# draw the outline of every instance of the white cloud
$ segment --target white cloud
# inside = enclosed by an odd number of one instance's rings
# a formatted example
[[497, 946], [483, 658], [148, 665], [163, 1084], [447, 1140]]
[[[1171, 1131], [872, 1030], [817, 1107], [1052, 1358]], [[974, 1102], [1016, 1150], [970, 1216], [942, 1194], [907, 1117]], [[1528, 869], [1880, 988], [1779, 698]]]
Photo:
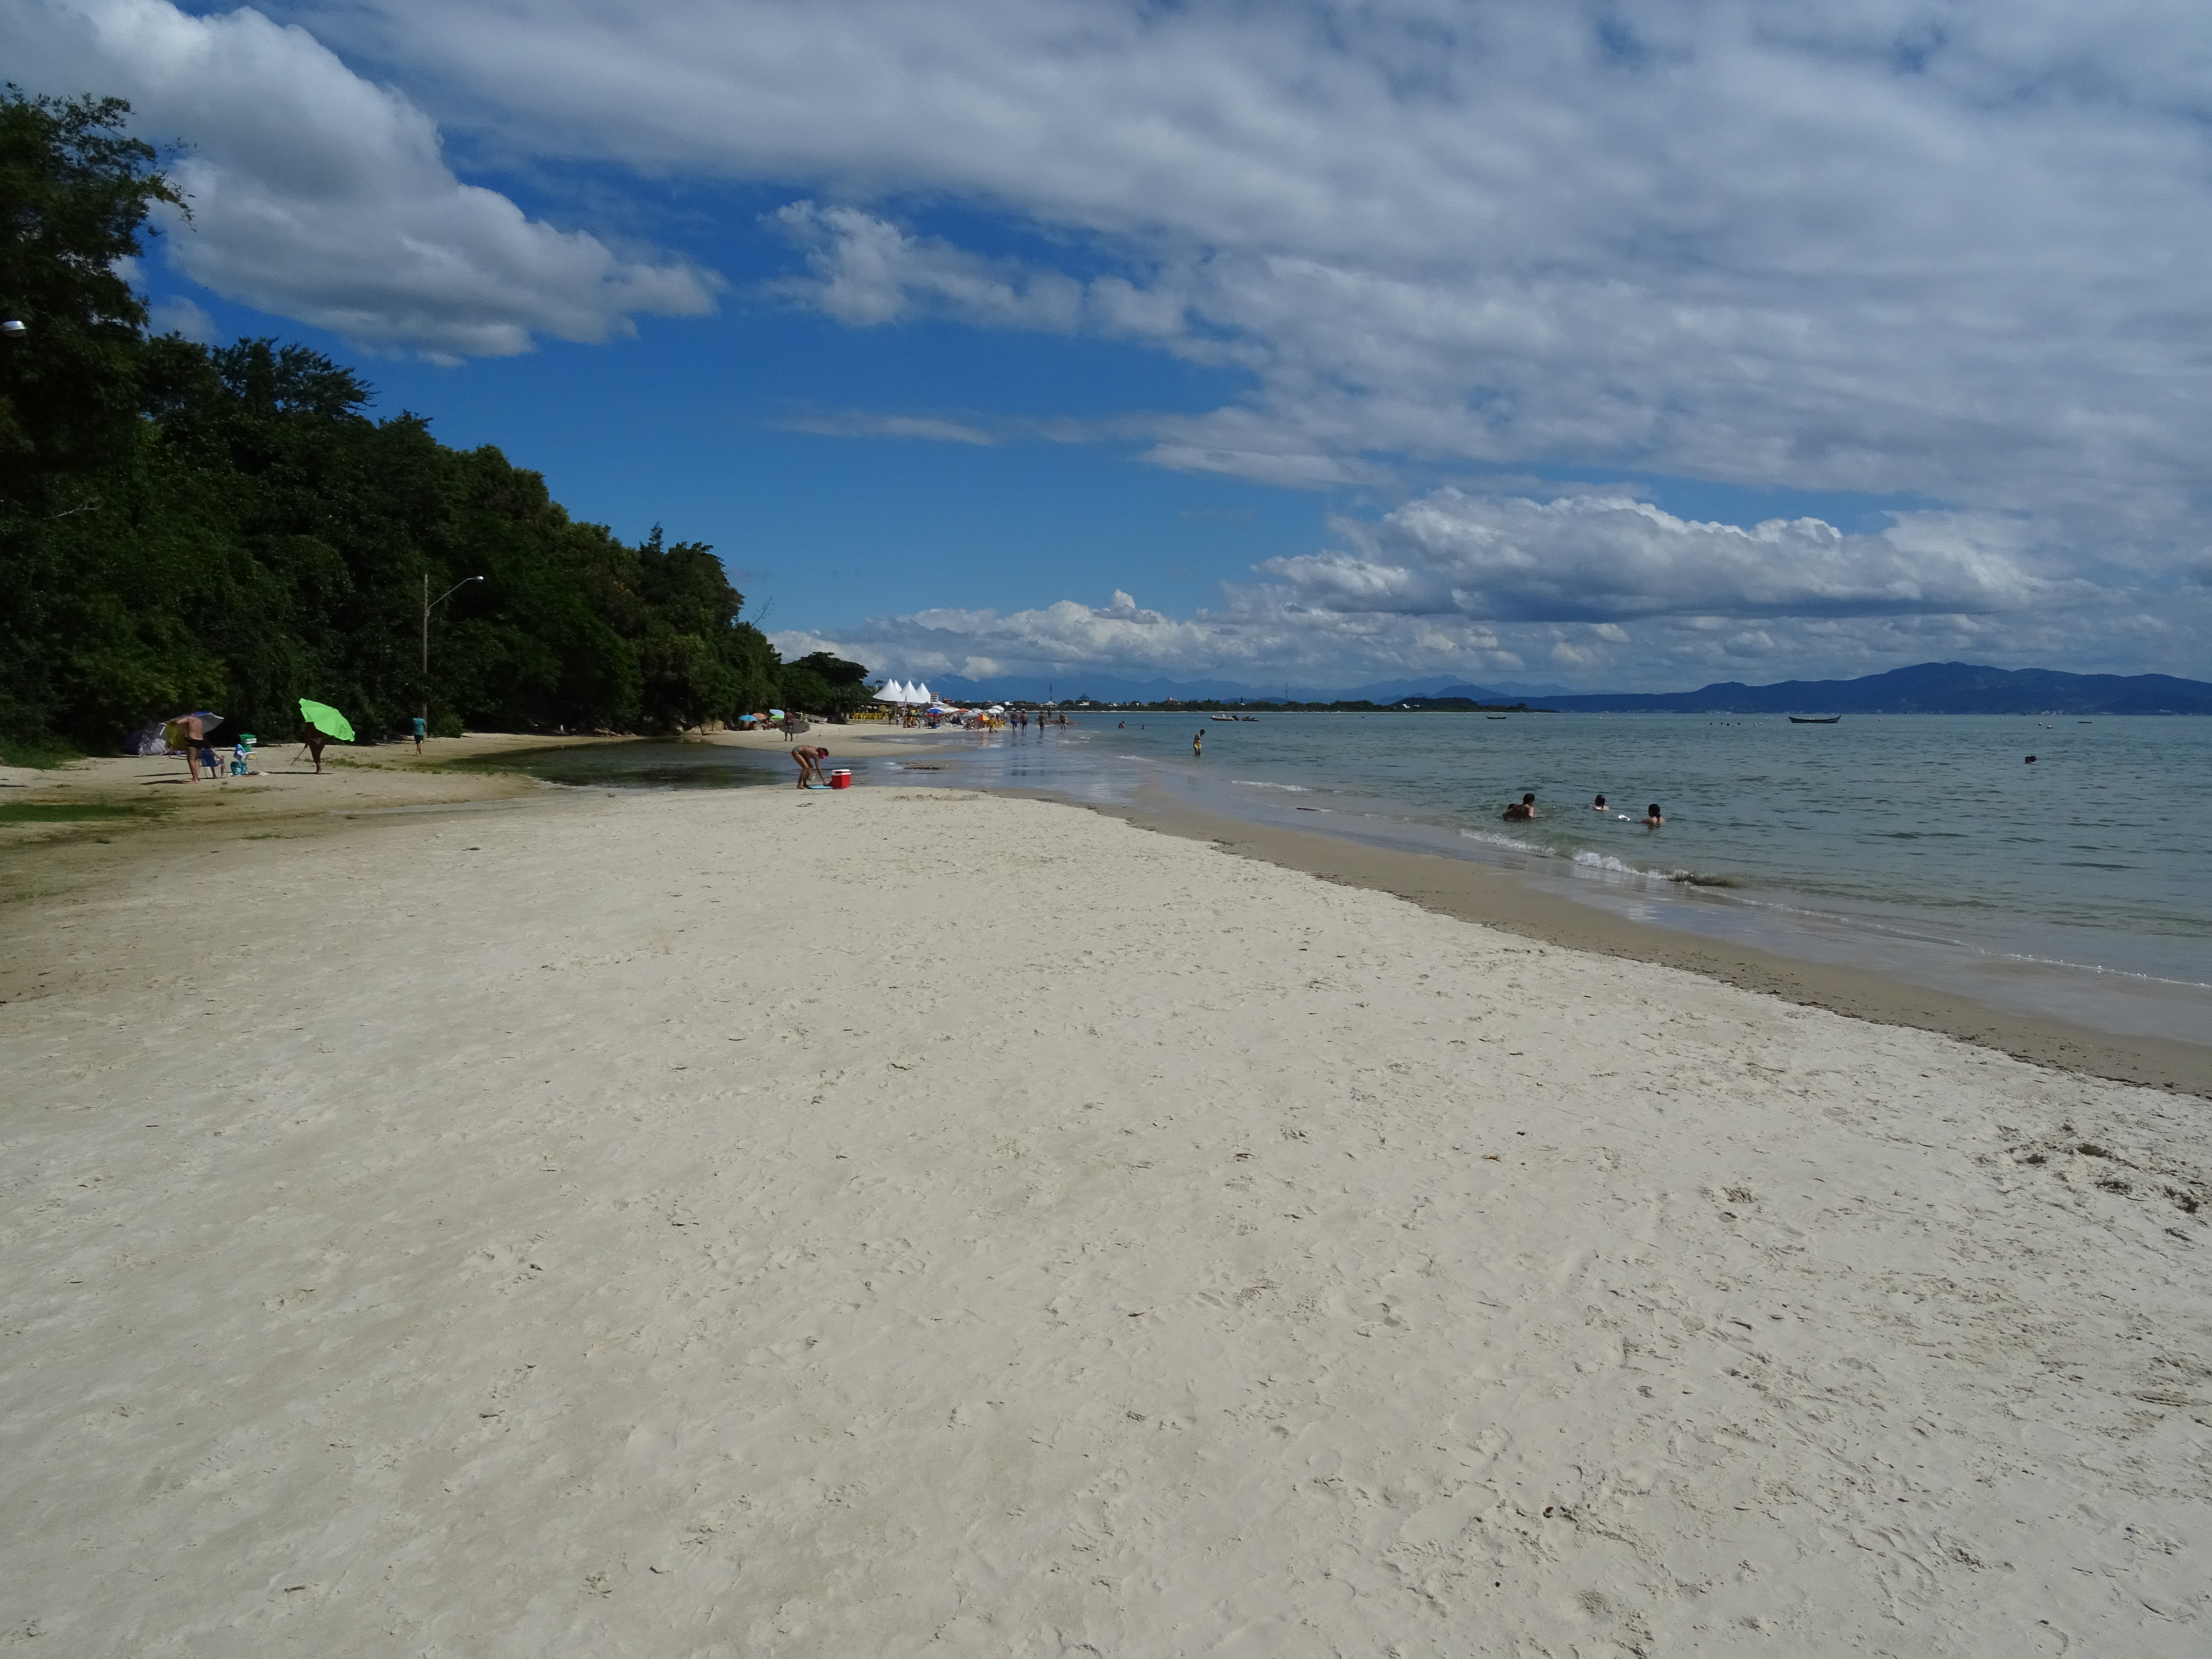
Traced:
[[1083, 285], [1055, 271], [1027, 270], [1013, 260], [986, 260], [936, 239], [913, 237], [884, 219], [848, 207], [820, 208], [810, 201], [787, 204], [772, 217], [780, 228], [806, 251], [813, 280], [790, 288], [840, 321], [870, 327], [921, 313], [942, 312], [984, 325], [1069, 332], [1079, 323], [1085, 299]]
[[47, 88], [88, 88], [129, 97], [139, 133], [189, 146], [171, 174], [190, 198], [192, 218], [164, 240], [170, 264], [210, 290], [269, 313], [327, 328], [372, 348], [418, 350], [444, 359], [525, 352], [534, 332], [590, 342], [631, 330], [634, 314], [693, 315], [711, 309], [716, 278], [686, 264], [627, 258], [592, 236], [531, 220], [507, 197], [459, 181], [445, 162], [435, 124], [401, 93], [362, 81], [304, 28], [280, 27], [253, 9], [196, 17], [162, 0], [29, 0], [7, 24], [11, 75]]
[[1662, 615], [1813, 616], [1986, 611], [2021, 608], [2039, 595], [2044, 585], [2020, 565], [2008, 526], [1944, 515], [1912, 514], [1881, 536], [1846, 535], [1819, 519], [1765, 521], [1753, 528], [1685, 520], [1626, 495], [1578, 495], [1550, 501], [1472, 495], [1448, 488], [1392, 512], [1372, 527], [1340, 520], [1352, 547], [1265, 562], [1258, 569], [1304, 606], [1335, 611], [1461, 615], [1492, 620], [1597, 621]]
[[862, 411], [795, 413], [775, 423], [781, 428], [817, 435], [915, 440], [990, 447], [1000, 441], [992, 433], [972, 425], [939, 417], [889, 415]]
[[179, 296], [156, 301], [149, 307], [149, 332], [156, 335], [173, 333], [204, 344], [214, 343], [221, 336], [213, 318], [199, 305], [189, 298]]

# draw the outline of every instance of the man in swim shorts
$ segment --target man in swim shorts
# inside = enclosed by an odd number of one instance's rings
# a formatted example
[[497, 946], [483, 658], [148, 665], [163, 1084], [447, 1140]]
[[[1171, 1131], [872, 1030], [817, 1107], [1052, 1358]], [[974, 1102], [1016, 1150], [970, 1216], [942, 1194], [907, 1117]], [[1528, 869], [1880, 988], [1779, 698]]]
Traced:
[[164, 739], [169, 748], [182, 751], [186, 758], [192, 781], [198, 782], [200, 775], [198, 753], [204, 737], [202, 722], [196, 714], [167, 723], [164, 730]]
[[824, 782], [818, 762], [828, 757], [830, 753], [826, 747], [812, 748], [802, 746], [791, 750], [792, 757], [800, 769], [796, 787], [801, 789]]

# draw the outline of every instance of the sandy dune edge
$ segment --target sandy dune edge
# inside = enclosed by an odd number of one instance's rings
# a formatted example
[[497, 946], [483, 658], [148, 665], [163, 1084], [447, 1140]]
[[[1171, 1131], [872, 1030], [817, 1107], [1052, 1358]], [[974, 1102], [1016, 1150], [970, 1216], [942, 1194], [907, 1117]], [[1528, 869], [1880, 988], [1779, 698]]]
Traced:
[[0, 1228], [1, 1632], [68, 1654], [833, 1655], [888, 1652], [2199, 1654], [2212, 1627], [2212, 1338], [2203, 1103], [2039, 1069], [1936, 1036], [1851, 1021], [1656, 966], [1557, 950], [1075, 810], [1003, 798], [872, 788], [828, 799], [763, 789], [388, 819], [309, 841], [224, 842], [9, 915], [7, 947], [46, 988], [0, 1007], [8, 1205]]

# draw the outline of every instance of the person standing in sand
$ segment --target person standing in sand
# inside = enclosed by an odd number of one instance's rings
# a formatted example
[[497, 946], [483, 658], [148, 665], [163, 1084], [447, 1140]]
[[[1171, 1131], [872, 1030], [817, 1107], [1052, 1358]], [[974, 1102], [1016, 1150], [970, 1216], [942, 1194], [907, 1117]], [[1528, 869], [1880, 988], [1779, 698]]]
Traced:
[[422, 751], [422, 746], [427, 732], [427, 719], [421, 714], [412, 718], [412, 738], [416, 753], [419, 756]]
[[830, 753], [826, 747], [811, 748], [802, 746], [793, 750], [790, 754], [800, 769], [796, 787], [802, 789], [824, 782], [819, 763], [829, 757]]
[[313, 726], [307, 726], [302, 732], [302, 742], [309, 751], [316, 774], [320, 775], [322, 769], [322, 755], [329, 739], [326, 734]]
[[164, 732], [165, 741], [171, 749], [181, 750], [186, 759], [191, 781], [199, 781], [198, 749], [203, 737], [202, 722], [195, 714], [168, 723]]

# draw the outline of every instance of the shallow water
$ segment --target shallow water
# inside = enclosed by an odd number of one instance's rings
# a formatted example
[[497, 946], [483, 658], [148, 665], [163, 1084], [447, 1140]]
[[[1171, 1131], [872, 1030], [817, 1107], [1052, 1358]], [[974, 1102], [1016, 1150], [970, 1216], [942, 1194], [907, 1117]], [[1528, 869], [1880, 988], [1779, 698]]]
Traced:
[[641, 739], [630, 742], [526, 750], [471, 761], [469, 768], [522, 772], [553, 782], [576, 787], [647, 788], [730, 787], [793, 783], [793, 764], [783, 755], [706, 743]]
[[[2204, 815], [2212, 805], [2212, 720], [1849, 716], [1837, 726], [1792, 726], [1778, 716], [1263, 714], [1253, 723], [1148, 714], [1085, 717], [1070, 728], [992, 735], [927, 734], [950, 751], [854, 762], [856, 780], [1044, 788], [1099, 803], [1130, 803], [1146, 789], [1201, 810], [1503, 865], [1534, 884], [1657, 925], [1737, 940], [1806, 959], [1862, 966], [2024, 1012], [2057, 1015], [2107, 1030], [2212, 1042], [2212, 866]], [[781, 757], [694, 744], [636, 744], [519, 757], [527, 770], [560, 781], [648, 787], [785, 781]], [[1539, 797], [1536, 822], [1507, 824], [1498, 814], [1526, 790]], [[1629, 821], [1656, 799], [1668, 819], [1656, 832]], [[1202, 728], [1206, 752], [1194, 759], [1189, 741]], [[1613, 810], [1589, 810], [1600, 791]]]

